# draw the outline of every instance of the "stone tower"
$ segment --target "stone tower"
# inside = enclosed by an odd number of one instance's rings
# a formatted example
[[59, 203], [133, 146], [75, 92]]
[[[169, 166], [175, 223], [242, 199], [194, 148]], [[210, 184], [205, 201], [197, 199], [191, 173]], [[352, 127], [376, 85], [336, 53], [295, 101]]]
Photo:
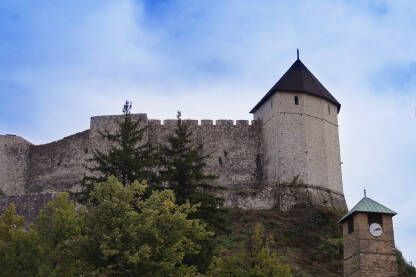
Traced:
[[366, 276], [377, 277], [383, 277], [398, 276], [397, 263], [395, 253], [394, 235], [392, 217], [397, 214], [388, 208], [367, 197], [365, 197], [355, 206], [339, 221], [343, 226], [344, 248], [344, 277], [362, 277]]
[[261, 122], [265, 152], [264, 163], [264, 178], [266, 184], [273, 184], [290, 183], [296, 178], [299, 182], [309, 186], [327, 189], [343, 198], [338, 124], [338, 115], [341, 105], [307, 68], [298, 58], [288, 70], [251, 111], [255, 119]]

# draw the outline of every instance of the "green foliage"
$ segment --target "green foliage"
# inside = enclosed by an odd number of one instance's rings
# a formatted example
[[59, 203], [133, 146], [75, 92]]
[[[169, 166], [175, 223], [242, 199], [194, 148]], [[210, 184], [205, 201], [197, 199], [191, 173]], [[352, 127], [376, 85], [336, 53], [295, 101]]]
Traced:
[[124, 186], [113, 176], [106, 181], [95, 185], [91, 193], [91, 198], [86, 207], [76, 207], [74, 201], [69, 201], [67, 193], [60, 194], [41, 211], [38, 217], [28, 230], [24, 230], [24, 219], [16, 214], [12, 204], [0, 218], [0, 276], [61, 276], [153, 276], [200, 276], [195, 266], [190, 266], [183, 263], [184, 257], [191, 254], [196, 255], [201, 249], [201, 242], [211, 237], [212, 233], [205, 230], [205, 225], [197, 219], [189, 219], [189, 215], [196, 212], [198, 206], [193, 206], [188, 202], [182, 205], [175, 204], [174, 194], [171, 190], [154, 191], [148, 199], [143, 200], [142, 195], [147, 187], [136, 182]]
[[63, 276], [72, 276], [81, 270], [83, 265], [76, 255], [76, 245], [73, 244], [73, 239], [81, 233], [75, 202], [68, 200], [68, 193], [60, 193], [54, 200], [49, 202], [44, 210], [41, 210], [35, 222], [31, 227], [30, 231], [35, 232], [39, 239], [41, 262], [39, 268], [39, 276]]
[[[192, 139], [192, 132], [188, 124], [182, 121], [180, 112], [178, 112], [177, 119], [177, 124], [173, 134], [168, 137], [168, 144], [161, 147], [161, 166], [160, 175], [166, 187], [174, 191], [178, 204], [182, 204], [188, 201], [193, 205], [200, 204], [199, 208], [196, 213], [191, 216], [202, 220], [208, 224], [207, 228], [218, 233], [226, 232], [226, 217], [227, 211], [223, 207], [224, 199], [218, 195], [225, 188], [212, 184], [213, 180], [217, 177], [214, 175], [205, 173], [206, 159], [209, 157], [202, 154], [203, 150], [202, 144], [195, 145]], [[187, 255], [185, 258], [186, 263], [192, 265], [197, 265], [200, 272], [205, 272], [208, 268], [215, 249], [215, 242], [212, 240], [201, 241], [203, 249], [198, 255]]]
[[40, 262], [39, 255], [40, 257], [40, 250], [37, 244], [38, 240], [37, 234], [33, 231], [25, 232], [23, 228], [25, 223], [23, 217], [16, 215], [15, 207], [12, 203], [6, 210], [4, 214], [0, 216], [0, 276], [5, 277], [14, 276], [18, 277], [35, 276]]
[[114, 133], [106, 130], [100, 134], [103, 139], [112, 146], [108, 152], [103, 152], [97, 149], [92, 150], [93, 157], [89, 161], [90, 165], [85, 167], [90, 171], [90, 175], [85, 176], [82, 181], [83, 189], [83, 200], [86, 201], [92, 189], [94, 184], [105, 181], [110, 176], [114, 176], [125, 186], [132, 183], [137, 180], [140, 182], [146, 181], [150, 186], [156, 184], [158, 178], [153, 169], [157, 163], [156, 152], [150, 143], [143, 143], [143, 137], [146, 131], [146, 127], [142, 127], [140, 118], [134, 122], [131, 113], [131, 102], [126, 101], [123, 108], [123, 120], [118, 121], [118, 127]]
[[266, 277], [270, 276], [281, 277], [291, 277], [290, 268], [281, 264], [278, 255], [271, 250], [271, 246], [273, 245], [273, 237], [266, 237], [263, 230], [260, 225], [257, 225], [252, 236], [241, 246], [239, 252], [233, 255], [227, 254], [226, 255], [227, 249], [222, 249], [223, 257], [214, 257], [208, 276], [229, 277], [255, 277]]
[[146, 187], [136, 182], [124, 186], [113, 177], [109, 177], [108, 181], [96, 185], [91, 195], [91, 200], [87, 205], [87, 209], [81, 210], [81, 223], [82, 235], [78, 238], [77, 244], [81, 246], [79, 255], [89, 264], [93, 267], [93, 272], [105, 274], [109, 276], [180, 276], [179, 274], [190, 276], [196, 276], [196, 268], [182, 264], [183, 259], [186, 254], [194, 254], [199, 252], [200, 248], [199, 242], [205, 240], [211, 235], [197, 219], [189, 220], [188, 216], [196, 211], [196, 207], [189, 204], [176, 205], [173, 191], [154, 191], [148, 200], [141, 200], [139, 196], [144, 193]]
[[82, 265], [75, 255], [74, 246], [71, 241], [80, 231], [74, 202], [68, 202], [68, 193], [59, 194], [56, 199], [48, 203], [46, 208], [40, 213], [35, 223], [26, 231], [24, 228], [24, 219], [16, 215], [14, 206], [12, 204], [0, 218], [0, 269], [1, 267], [0, 276], [21, 276], [58, 277], [73, 276], [82, 269]]
[[252, 236], [251, 230], [258, 224], [263, 225], [267, 236], [273, 236], [275, 242], [270, 249], [276, 253], [284, 264], [290, 265], [292, 275], [297, 277], [304, 276], [314, 276], [337, 277], [342, 275], [343, 265], [343, 246], [342, 233], [339, 225], [337, 221], [342, 215], [343, 211], [337, 211], [330, 208], [313, 206], [304, 206], [300, 205], [288, 211], [282, 211], [277, 209], [267, 210], [250, 210], [232, 209], [229, 220], [231, 224], [231, 234], [222, 235], [217, 238], [219, 248], [224, 248], [229, 255], [236, 255], [238, 247], [241, 242], [247, 241], [248, 237]]
[[398, 250], [396, 251], [396, 255], [398, 266], [399, 276], [402, 277], [415, 277], [416, 275], [416, 268], [412, 265], [407, 262], [406, 261], [403, 256], [401, 252]]
[[168, 136], [168, 144], [161, 147], [162, 167], [163, 168], [160, 172], [162, 180], [166, 183], [168, 188], [174, 191], [179, 205], [189, 201], [193, 204], [202, 203], [195, 216], [207, 222], [209, 227], [216, 231], [223, 231], [225, 228], [225, 211], [223, 208], [224, 199], [217, 194], [225, 188], [211, 183], [217, 176], [205, 173], [206, 159], [209, 157], [202, 154], [203, 149], [203, 145], [201, 144], [195, 146], [192, 140], [192, 132], [187, 124], [181, 120], [181, 115], [179, 111], [177, 117], [177, 124], [173, 135]]

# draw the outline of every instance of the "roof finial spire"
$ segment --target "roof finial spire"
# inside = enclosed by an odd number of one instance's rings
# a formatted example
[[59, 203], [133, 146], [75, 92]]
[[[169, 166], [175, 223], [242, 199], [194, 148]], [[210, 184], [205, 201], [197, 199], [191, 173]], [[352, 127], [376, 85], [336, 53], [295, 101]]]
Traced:
[[364, 197], [368, 197], [366, 195], [367, 190], [366, 192], [366, 189], [364, 189]]
[[299, 60], [299, 49], [297, 47], [297, 60]]

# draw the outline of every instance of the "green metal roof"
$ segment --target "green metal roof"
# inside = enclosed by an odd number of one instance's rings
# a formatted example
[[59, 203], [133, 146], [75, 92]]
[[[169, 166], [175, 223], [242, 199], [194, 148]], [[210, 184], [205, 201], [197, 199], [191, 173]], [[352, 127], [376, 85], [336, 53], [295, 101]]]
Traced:
[[359, 201], [349, 212], [338, 221], [338, 223], [340, 223], [346, 219], [351, 215], [356, 212], [369, 212], [380, 213], [396, 215], [397, 213], [388, 208], [381, 204], [367, 197], [365, 197]]

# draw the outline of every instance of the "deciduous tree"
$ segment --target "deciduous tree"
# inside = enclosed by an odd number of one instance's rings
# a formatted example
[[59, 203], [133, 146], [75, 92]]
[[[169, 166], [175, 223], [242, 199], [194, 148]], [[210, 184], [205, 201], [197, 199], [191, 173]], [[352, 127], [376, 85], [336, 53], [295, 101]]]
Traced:
[[142, 195], [146, 187], [136, 182], [123, 186], [115, 177], [110, 177], [107, 181], [96, 185], [91, 194], [91, 199], [86, 209], [82, 211], [82, 234], [79, 238], [77, 244], [81, 246], [80, 254], [90, 265], [94, 266], [94, 272], [114, 276], [198, 276], [196, 267], [182, 264], [185, 255], [198, 253], [201, 248], [199, 242], [205, 240], [212, 235], [198, 219], [187, 219], [190, 215], [196, 211], [196, 206], [192, 206], [189, 202], [182, 205], [175, 204], [175, 197], [171, 190], [154, 191], [148, 199], [144, 200], [134, 195]]

